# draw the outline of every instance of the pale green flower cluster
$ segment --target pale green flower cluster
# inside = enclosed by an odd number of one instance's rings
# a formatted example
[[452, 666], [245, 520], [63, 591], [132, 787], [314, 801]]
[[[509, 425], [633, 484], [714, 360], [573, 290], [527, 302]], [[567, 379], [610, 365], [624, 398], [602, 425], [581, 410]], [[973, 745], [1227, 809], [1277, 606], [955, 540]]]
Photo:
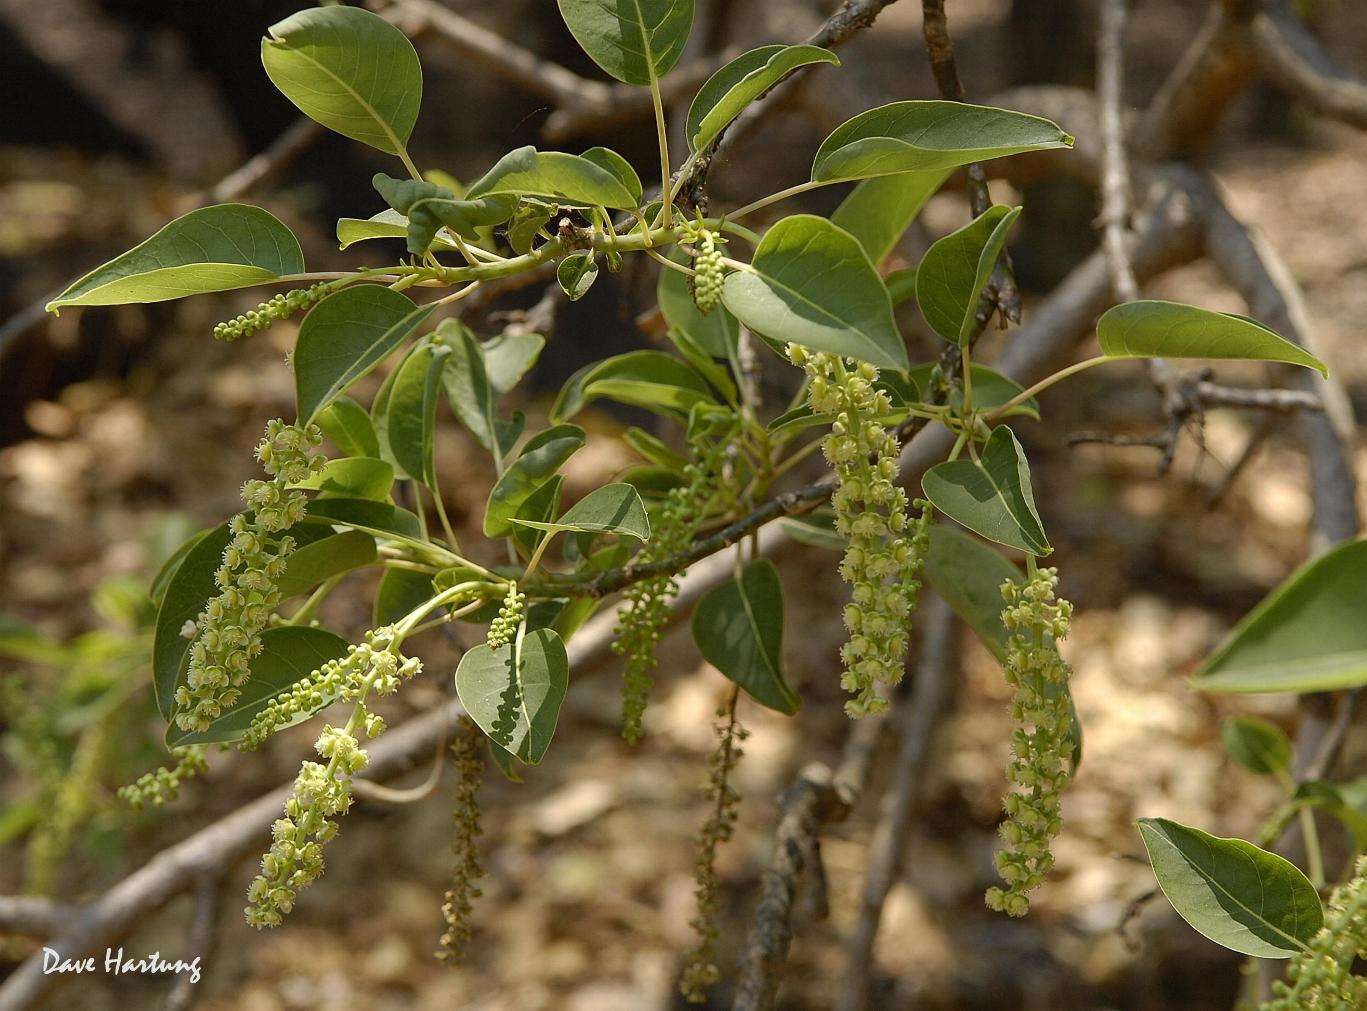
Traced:
[[181, 784], [202, 774], [207, 768], [204, 745], [190, 745], [173, 749], [172, 756], [178, 760], [172, 768], [163, 767], [141, 776], [133, 783], [120, 788], [117, 795], [135, 809], [141, 809], [146, 803], [158, 808], [178, 798]]
[[324, 459], [312, 451], [322, 442], [322, 431], [312, 424], [306, 428], [288, 425], [277, 419], [270, 422], [256, 453], [271, 479], [246, 481], [241, 494], [250, 512], [236, 515], [229, 523], [232, 536], [215, 577], [221, 592], [209, 601], [196, 621], [185, 683], [175, 690], [176, 723], [182, 730], [201, 731], [237, 701], [251, 663], [261, 650], [260, 636], [280, 598], [278, 584], [295, 543], [292, 538], [276, 536], [304, 518], [306, 495], [289, 487], [321, 469]]
[[368, 759], [355, 736], [362, 729], [371, 739], [385, 729], [382, 721], [364, 707], [370, 693], [387, 694], [396, 691], [402, 677], [421, 669], [417, 659], [403, 660], [393, 646], [367, 649], [368, 673], [357, 687], [342, 685], [356, 705], [345, 728], [325, 726], [314, 747], [325, 763], [304, 762], [282, 817], [272, 825], [272, 846], [262, 859], [261, 871], [248, 890], [247, 923], [258, 928], [277, 926], [292, 909], [299, 892], [324, 872], [322, 847], [338, 833], [337, 817], [348, 811], [352, 801], [352, 777], [366, 765]]
[[1367, 958], [1367, 854], [1358, 858], [1352, 879], [1336, 888], [1328, 900], [1324, 925], [1310, 941], [1307, 950], [1290, 960], [1286, 980], [1273, 983], [1274, 998], [1262, 1005], [1262, 1011], [1338, 1011], [1367, 1008], [1367, 978], [1351, 973], [1355, 960], [1360, 957]]
[[[656, 648], [668, 617], [670, 600], [678, 593], [678, 582], [670, 575], [640, 581], [625, 589], [623, 606], [619, 611], [612, 651], [625, 658], [622, 704], [622, 736], [632, 744], [643, 734], [642, 721], [652, 683], [651, 672], [656, 665]], [[670, 490], [658, 517], [652, 521], [652, 538], [636, 558], [636, 565], [663, 560], [686, 549], [718, 496], [729, 494], [724, 482], [718, 480], [726, 450], [726, 436], [711, 443], [695, 441], [695, 459], [682, 471], [686, 483]]]
[[457, 775], [456, 794], [453, 815], [455, 826], [452, 848], [456, 863], [451, 883], [445, 892], [442, 913], [446, 928], [440, 939], [437, 957], [451, 965], [459, 962], [472, 932], [470, 921], [474, 899], [482, 895], [477, 883], [485, 872], [479, 860], [477, 844], [482, 832], [478, 795], [483, 768], [479, 743], [481, 736], [472, 722], [464, 717], [462, 730], [450, 747]]
[[496, 650], [509, 644], [515, 636], [524, 616], [526, 595], [518, 591], [517, 583], [511, 581], [499, 612], [490, 624], [486, 642], [489, 649]]
[[893, 410], [888, 394], [874, 386], [879, 374], [875, 366], [789, 344], [789, 360], [805, 369], [809, 378], [809, 403], [814, 411], [833, 417], [831, 431], [822, 444], [824, 454], [840, 482], [832, 498], [837, 530], [850, 540], [839, 569], [842, 579], [851, 585], [851, 602], [844, 610], [844, 622], [851, 636], [840, 652], [844, 667], [841, 685], [855, 696], [846, 703], [847, 714], [856, 717], [881, 711], [888, 705], [878, 688], [902, 680], [909, 621], [921, 583], [915, 578], [924, 560], [932, 511], [928, 502], [917, 500], [921, 513], [915, 521], [909, 520], [907, 493], [896, 485], [899, 443], [880, 421]]
[[328, 293], [331, 287], [331, 282], [319, 282], [309, 287], [278, 294], [249, 311], [230, 320], [216, 324], [212, 332], [216, 340], [233, 341], [269, 328], [277, 320], [286, 318], [301, 309], [311, 306]]
[[996, 854], [996, 866], [1007, 887], [991, 887], [985, 896], [988, 907], [1019, 918], [1029, 911], [1028, 893], [1041, 885], [1054, 864], [1049, 844], [1061, 829], [1060, 796], [1072, 779], [1074, 743], [1069, 688], [1071, 670], [1059, 654], [1056, 643], [1068, 634], [1072, 607], [1068, 601], [1055, 599], [1056, 569], [1038, 569], [1023, 586], [1009, 580], [1000, 587], [1006, 606], [1001, 613], [1002, 623], [1010, 633], [1004, 669], [1006, 681], [1016, 689], [1010, 712], [1018, 727], [1012, 734], [1012, 758], [1006, 770], [1012, 788], [1003, 801], [1007, 817], [998, 830], [1006, 846]]
[[705, 315], [711, 312], [720, 301], [725, 275], [723, 257], [718, 244], [724, 241], [713, 231], [699, 224], [691, 227], [691, 237], [696, 253], [693, 262], [695, 273], [692, 279], [692, 290], [695, 303], [700, 312]]
[[[239, 743], [241, 750], [254, 749], [279, 730], [291, 725], [300, 714], [311, 714], [335, 699], [356, 702], [369, 690], [384, 696], [396, 691], [402, 681], [409, 679], [421, 670], [421, 661], [416, 658], [399, 658], [393, 648], [395, 634], [393, 625], [367, 632], [364, 643], [350, 645], [346, 656], [329, 661], [273, 698], [253, 720]], [[367, 713], [364, 718], [367, 736], [374, 738], [384, 729], [382, 717]]]

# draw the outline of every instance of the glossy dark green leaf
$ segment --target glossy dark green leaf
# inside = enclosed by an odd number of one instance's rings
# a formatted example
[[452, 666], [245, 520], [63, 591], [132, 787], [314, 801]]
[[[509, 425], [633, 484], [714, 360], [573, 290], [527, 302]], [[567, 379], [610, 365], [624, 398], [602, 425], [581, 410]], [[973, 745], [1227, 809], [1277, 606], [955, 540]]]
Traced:
[[316, 415], [315, 420], [342, 453], [350, 457], [379, 457], [379, 443], [368, 413], [360, 404], [346, 396], [339, 396]]
[[839, 58], [829, 50], [809, 45], [768, 45], [752, 50], [737, 57], [716, 71], [699, 90], [690, 107], [686, 119], [686, 132], [691, 148], [696, 151], [705, 147], [752, 102], [797, 68], [817, 63], [841, 64]]
[[1367, 597], [1367, 541], [1345, 542], [1299, 569], [1242, 619], [1219, 648], [1193, 676], [1192, 687], [1214, 692], [1313, 692], [1351, 689], [1367, 684], [1367, 621], [1363, 621], [1363, 607]]
[[1305, 875], [1290, 862], [1240, 839], [1223, 839], [1163, 818], [1141, 819], [1138, 826], [1160, 887], [1175, 909], [1194, 929], [1218, 944], [1240, 953], [1266, 958], [1287, 958], [1304, 950], [1305, 944], [1321, 928], [1323, 916], [1319, 896]]
[[759, 559], [746, 566], [739, 577], [722, 584], [707, 593], [695, 608], [692, 624], [694, 640], [705, 659], [762, 705], [790, 715], [797, 711], [801, 702], [783, 676], [782, 647], [784, 608], [782, 585], [773, 564], [766, 559]]
[[298, 419], [301, 424], [314, 420], [316, 414], [394, 351], [434, 311], [435, 305], [416, 306], [407, 296], [380, 285], [364, 284], [342, 289], [321, 301], [305, 318], [300, 328], [294, 359]]
[[468, 714], [492, 741], [527, 764], [539, 764], [550, 745], [568, 684], [568, 662], [562, 639], [549, 628], [526, 632], [524, 637], [495, 651], [480, 643], [463, 655], [455, 675], [457, 693]]
[[203, 293], [231, 290], [272, 281], [278, 277], [302, 272], [305, 268], [300, 245], [288, 228], [265, 210], [244, 204], [222, 204], [195, 210], [172, 221], [142, 243], [73, 282], [45, 306], [52, 313], [66, 306], [103, 305], [158, 302]]
[[512, 522], [553, 533], [568, 531], [616, 534], [633, 537], [643, 541], [649, 539], [650, 527], [643, 503], [635, 488], [624, 482], [604, 486], [586, 495], [556, 520], [547, 522], [518, 518]]
[[[739, 335], [739, 323], [724, 306], [716, 306], [706, 315], [702, 314], [695, 304], [687, 275], [662, 267], [657, 286], [657, 299], [659, 307], [668, 327], [686, 334], [711, 357], [729, 360], [735, 358]], [[688, 258], [676, 248], [668, 253], [671, 260], [685, 264]]]
[[613, 209], [631, 209], [637, 205], [632, 193], [614, 173], [583, 157], [562, 152], [539, 152], [533, 146], [516, 149], [503, 157], [480, 179], [470, 186], [466, 199], [498, 195], [522, 196], [527, 195], [583, 206], [599, 205]]
[[1001, 109], [944, 101], [903, 101], [869, 110], [842, 124], [825, 139], [815, 157], [812, 174], [813, 181], [858, 179], [909, 172], [945, 172], [970, 163], [1026, 152], [1071, 147], [1074, 139], [1049, 120]]
[[514, 529], [512, 521], [525, 501], [575, 453], [584, 446], [586, 439], [585, 430], [573, 425], [558, 425], [530, 439], [519, 456], [508, 467], [490, 494], [483, 524], [484, 534], [489, 537], [508, 536]]
[[810, 349], [847, 356], [882, 367], [905, 370], [908, 366], [905, 346], [894, 321], [887, 291], [857, 239], [823, 218], [805, 214], [786, 217], [767, 232], [757, 248], [750, 269], [732, 272], [725, 280], [723, 297], [726, 307], [746, 326], [777, 341], [791, 341]]
[[232, 537], [225, 522], [202, 536], [187, 553], [167, 585], [156, 619], [152, 659], [154, 689], [160, 714], [169, 722], [174, 712], [174, 691], [192, 641], [181, 634], [187, 623], [196, 620], [207, 602], [221, 591], [214, 577], [222, 563], [224, 551]]
[[832, 222], [855, 236], [875, 266], [884, 260], [921, 210], [925, 203], [940, 188], [949, 171], [936, 172], [914, 172], [882, 176], [861, 181], [841, 203], [831, 216]]
[[610, 358], [581, 369], [566, 382], [550, 412], [551, 420], [558, 422], [571, 418], [593, 400], [601, 397], [677, 416], [686, 416], [695, 404], [716, 401], [708, 385], [689, 365], [666, 353], [650, 350], [641, 350]]
[[435, 476], [433, 472], [433, 447], [438, 399], [441, 391], [445, 358], [452, 353], [445, 344], [428, 342], [421, 345], [399, 367], [390, 394], [388, 409], [387, 439], [401, 474], [435, 488]]
[[1287, 363], [1317, 370], [1327, 376], [1327, 367], [1317, 358], [1258, 322], [1238, 315], [1217, 312], [1183, 304], [1152, 300], [1141, 300], [1116, 306], [1104, 313], [1097, 324], [1097, 336], [1103, 353], [1114, 358], [1153, 357], [1219, 359], [1248, 359]]
[[391, 154], [402, 152], [417, 120], [422, 94], [422, 72], [416, 51], [404, 33], [384, 19], [361, 8], [338, 5], [302, 10], [272, 26], [262, 42], [261, 55], [267, 74], [279, 90], [307, 116], [331, 130]]
[[977, 302], [1005, 246], [1006, 236], [1019, 216], [1022, 208], [997, 205], [991, 207], [971, 223], [933, 243], [917, 268], [916, 297], [921, 313], [934, 331], [952, 343], [964, 344], [974, 332]]
[[1293, 752], [1290, 741], [1281, 729], [1262, 719], [1244, 716], [1234, 716], [1226, 719], [1221, 725], [1221, 736], [1227, 751], [1235, 762], [1252, 772], [1265, 775], [1288, 772]]
[[1051, 550], [1036, 509], [1025, 454], [1009, 428], [1001, 426], [994, 430], [981, 451], [981, 463], [963, 459], [938, 464], [923, 475], [922, 487], [926, 496], [940, 512], [989, 539], [1037, 555], [1047, 555]]
[[586, 295], [598, 277], [598, 268], [594, 254], [590, 251], [576, 251], [565, 256], [557, 266], [557, 282], [571, 301], [576, 301]]
[[374, 563], [377, 558], [375, 539], [370, 534], [357, 530], [347, 530], [297, 548], [289, 557], [284, 575], [280, 578], [279, 587], [283, 599], [306, 592], [334, 576]]
[[612, 77], [627, 84], [649, 86], [667, 73], [679, 61], [691, 29], [694, 13], [694, 0], [558, 0], [559, 9], [572, 35], [594, 62]]
[[[170, 747], [234, 741], [242, 737], [255, 717], [261, 713], [273, 698], [307, 676], [327, 662], [345, 655], [348, 647], [347, 640], [320, 628], [288, 626], [264, 630], [261, 637], [262, 651], [252, 662], [250, 674], [235, 705], [212, 722], [205, 731], [187, 733], [172, 723], [166, 732], [166, 745]], [[285, 727], [298, 725], [341, 697], [339, 692], [324, 694], [320, 705], [303, 709], [286, 723]]]

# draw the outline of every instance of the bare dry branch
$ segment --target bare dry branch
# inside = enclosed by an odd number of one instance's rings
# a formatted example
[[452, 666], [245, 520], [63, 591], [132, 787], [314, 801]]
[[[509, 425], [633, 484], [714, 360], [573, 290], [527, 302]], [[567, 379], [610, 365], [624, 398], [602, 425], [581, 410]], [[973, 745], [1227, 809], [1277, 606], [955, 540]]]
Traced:
[[1122, 117], [1124, 34], [1128, 10], [1126, 0], [1103, 0], [1098, 45], [1098, 93], [1103, 151], [1103, 165], [1101, 186], [1103, 242], [1116, 294], [1121, 301], [1131, 301], [1139, 298], [1139, 290], [1129, 258], [1126, 244], [1130, 199], [1130, 180], [1126, 154]]
[[2, 896], [0, 900], [0, 934], [46, 937], [57, 933], [74, 918], [76, 907], [37, 896]]
[[1295, 12], [1285, 2], [1274, 2], [1266, 5], [1252, 24], [1253, 43], [1260, 68], [1265, 75], [1318, 112], [1343, 121], [1361, 129], [1367, 129], [1367, 83], [1343, 68], [1329, 55]]

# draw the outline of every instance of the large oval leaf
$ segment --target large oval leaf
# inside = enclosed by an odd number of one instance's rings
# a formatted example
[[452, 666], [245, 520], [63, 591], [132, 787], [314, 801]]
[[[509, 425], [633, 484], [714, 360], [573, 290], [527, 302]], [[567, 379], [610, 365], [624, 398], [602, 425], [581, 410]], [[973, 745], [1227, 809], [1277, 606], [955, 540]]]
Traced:
[[1285, 859], [1239, 839], [1225, 839], [1161, 818], [1139, 820], [1138, 825], [1160, 887], [1179, 915], [1204, 936], [1231, 950], [1263, 958], [1287, 958], [1304, 950], [1305, 943], [1321, 928], [1323, 916], [1320, 900], [1312, 884], [1299, 869]]
[[403, 32], [377, 15], [357, 7], [337, 5], [303, 10], [273, 25], [261, 46], [261, 59], [271, 81], [303, 113], [329, 129], [391, 154], [402, 153], [416, 121], [422, 96], [422, 73], [417, 53]]
[[799, 67], [822, 62], [840, 66], [840, 59], [829, 50], [809, 45], [768, 45], [752, 50], [737, 57], [716, 71], [699, 90], [689, 109], [686, 120], [686, 134], [693, 150], [702, 150], [753, 101]]
[[649, 86], [669, 71], [681, 56], [691, 28], [694, 14], [694, 0], [558, 0], [559, 9], [569, 29], [584, 51], [609, 75], [627, 84]]
[[644, 541], [650, 537], [649, 521], [639, 494], [630, 484], [616, 483], [598, 488], [581, 499], [555, 521], [540, 521], [522, 518], [513, 518], [516, 524], [555, 533], [566, 531], [589, 533], [607, 533], [628, 536]]
[[225, 522], [202, 536], [186, 554], [167, 585], [156, 619], [152, 657], [154, 692], [161, 715], [170, 722], [175, 709], [174, 692], [192, 640], [181, 634], [187, 623], [195, 621], [209, 599], [221, 591], [214, 577], [222, 563], [224, 551], [232, 536]]
[[1049, 120], [1001, 109], [943, 101], [903, 101], [868, 110], [843, 124], [830, 134], [816, 153], [812, 174], [813, 181], [856, 179], [907, 172], [943, 172], [966, 164], [1025, 152], [1071, 147], [1074, 139]]
[[762, 705], [790, 715], [796, 712], [801, 700], [787, 683], [782, 670], [782, 642], [784, 622], [784, 604], [782, 586], [776, 569], [768, 559], [759, 559], [747, 565], [740, 576], [714, 588], [699, 601], [691, 623], [694, 640], [705, 659]]
[[716, 402], [705, 380], [686, 364], [661, 351], [641, 350], [614, 357], [588, 366], [573, 375], [562, 388], [550, 413], [551, 421], [560, 422], [572, 417], [593, 400], [601, 397], [685, 418], [696, 404]]
[[1046, 555], [1052, 551], [1036, 510], [1025, 453], [1009, 428], [1001, 426], [994, 430], [983, 448], [979, 462], [961, 459], [938, 464], [923, 475], [922, 486], [926, 496], [938, 510], [963, 525], [989, 539], [1037, 555]]
[[294, 356], [298, 421], [302, 424], [308, 423], [335, 398], [389, 355], [433, 312], [435, 305], [416, 306], [407, 296], [380, 285], [364, 284], [342, 289], [321, 301], [305, 318], [301, 326]]
[[1192, 686], [1210, 692], [1310, 692], [1343, 690], [1367, 685], [1367, 623], [1364, 619], [1364, 604], [1367, 600], [1367, 541], [1354, 541], [1338, 546], [1299, 569], [1241, 620], [1222, 645], [1193, 676]]
[[332, 401], [329, 406], [316, 414], [315, 419], [328, 438], [348, 457], [379, 458], [379, 446], [374, 427], [367, 412], [360, 404], [348, 397], [340, 396]]
[[468, 714], [492, 741], [527, 764], [539, 764], [550, 744], [568, 684], [568, 660], [562, 640], [553, 630], [545, 628], [527, 632], [514, 643], [492, 651], [483, 643], [464, 653], [454, 677], [457, 693]]
[[1021, 213], [1021, 207], [1010, 208], [999, 205], [990, 208], [969, 224], [933, 243], [918, 266], [916, 276], [916, 297], [921, 313], [934, 331], [950, 342], [962, 344], [969, 340], [975, 328], [975, 316], [979, 296], [989, 279], [1005, 245], [1006, 236]]
[[378, 557], [373, 535], [357, 530], [347, 530], [323, 538], [298, 548], [290, 554], [285, 571], [279, 582], [279, 589], [283, 599], [308, 591], [334, 576], [374, 563]]
[[[948, 174], [947, 170], [935, 172], [912, 172], [866, 179], [855, 186], [831, 215], [832, 222], [850, 233], [858, 240], [873, 263], [880, 264], [905, 232], [926, 202], [939, 188]], [[890, 292], [893, 286], [889, 278]]]
[[530, 145], [505, 154], [481, 179], [471, 185], [466, 195], [467, 200], [501, 194], [545, 197], [568, 203], [590, 206], [599, 205], [614, 209], [632, 209], [638, 203], [630, 190], [615, 173], [584, 157], [560, 152], [540, 152]]
[[[280, 627], [265, 630], [261, 637], [262, 652], [252, 661], [250, 674], [235, 705], [200, 732], [185, 732], [171, 722], [166, 735], [167, 747], [235, 741], [243, 736], [253, 720], [273, 698], [307, 676], [327, 662], [345, 655], [348, 647], [346, 640], [326, 630], [309, 627]], [[340, 687], [334, 692], [323, 692], [321, 701], [296, 713], [281, 729], [303, 722], [340, 698]]]
[[519, 456], [507, 469], [491, 491], [483, 524], [484, 534], [489, 537], [502, 537], [511, 534], [514, 528], [512, 521], [522, 506], [586, 441], [585, 430], [573, 425], [558, 425], [530, 439]]
[[390, 392], [387, 410], [387, 436], [389, 445], [401, 473], [434, 488], [433, 454], [437, 401], [440, 393], [444, 361], [451, 352], [444, 344], [424, 343], [401, 364]]
[[1250, 359], [1287, 363], [1317, 370], [1327, 376], [1327, 368], [1320, 360], [1256, 321], [1237, 315], [1217, 312], [1183, 304], [1153, 300], [1141, 300], [1117, 305], [1102, 315], [1097, 326], [1098, 340], [1104, 355], [1119, 358], [1149, 357], [1229, 359]]
[[304, 271], [304, 260], [298, 241], [285, 225], [265, 210], [244, 204], [221, 204], [195, 210], [168, 223], [144, 242], [83, 276], [45, 306], [52, 313], [71, 305], [108, 305], [157, 302], [197, 294], [235, 289], [268, 282], [282, 276]]
[[725, 305], [744, 325], [776, 341], [791, 341], [810, 349], [842, 355], [884, 367], [907, 370], [908, 362], [905, 347], [895, 324], [889, 297], [870, 260], [856, 239], [824, 218], [806, 214], [786, 217], [767, 232], [757, 248], [750, 269], [735, 271], [726, 278], [723, 296]]

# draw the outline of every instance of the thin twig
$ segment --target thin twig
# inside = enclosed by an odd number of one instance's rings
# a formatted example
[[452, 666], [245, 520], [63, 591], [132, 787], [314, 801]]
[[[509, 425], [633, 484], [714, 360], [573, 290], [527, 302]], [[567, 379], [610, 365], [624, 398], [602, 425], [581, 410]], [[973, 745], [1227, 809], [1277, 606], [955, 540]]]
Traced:
[[1139, 288], [1129, 261], [1126, 237], [1128, 226], [1130, 199], [1130, 179], [1125, 149], [1121, 106], [1123, 91], [1123, 44], [1127, 11], [1127, 0], [1103, 0], [1098, 43], [1098, 93], [1103, 150], [1101, 223], [1103, 230], [1103, 241], [1117, 298], [1122, 301], [1133, 301], [1139, 297]]
[[41, 896], [0, 896], [0, 934], [45, 937], [53, 935], [70, 926], [77, 916], [79, 907], [59, 902]]
[[163, 1011], [187, 1011], [194, 1006], [198, 993], [196, 989], [203, 983], [203, 973], [214, 957], [214, 951], [217, 946], [219, 912], [224, 884], [223, 876], [217, 874], [204, 876], [195, 893], [195, 913], [186, 940], [191, 957], [198, 957], [202, 972], [198, 981], [189, 973], [178, 974], [176, 981], [163, 1006]]

